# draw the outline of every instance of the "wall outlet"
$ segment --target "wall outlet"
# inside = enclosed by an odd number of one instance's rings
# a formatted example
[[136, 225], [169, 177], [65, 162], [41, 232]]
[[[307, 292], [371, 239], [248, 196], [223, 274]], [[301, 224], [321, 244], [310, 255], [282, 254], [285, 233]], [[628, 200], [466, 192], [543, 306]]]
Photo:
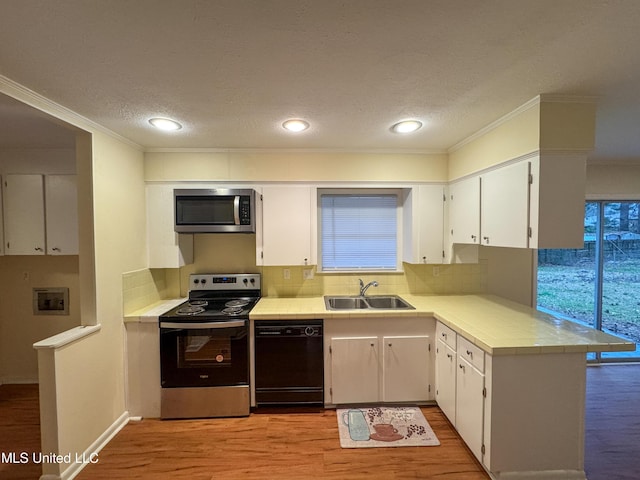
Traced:
[[438, 277], [440, 272], [439, 271], [439, 267], [435, 266], [437, 267], [433, 267], [432, 273], [433, 277]]
[[313, 269], [304, 269], [303, 272], [303, 279], [308, 280], [312, 279], [314, 278]]
[[290, 269], [283, 269], [283, 278], [286, 280], [290, 280], [291, 276], [291, 272]]

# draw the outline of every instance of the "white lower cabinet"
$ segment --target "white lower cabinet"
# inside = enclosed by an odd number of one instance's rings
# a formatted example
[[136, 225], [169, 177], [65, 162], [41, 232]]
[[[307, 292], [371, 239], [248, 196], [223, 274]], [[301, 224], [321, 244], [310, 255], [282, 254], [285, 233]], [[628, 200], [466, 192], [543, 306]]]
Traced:
[[459, 353], [457, 358], [456, 391], [456, 421], [455, 425], [458, 432], [478, 460], [482, 461], [484, 406], [484, 397], [483, 393], [484, 385], [484, 374], [478, 370]]
[[437, 343], [436, 348], [436, 400], [440, 408], [454, 426], [460, 435], [479, 461], [483, 461], [485, 392], [485, 353], [466, 339], [439, 321], [436, 328]]
[[379, 400], [379, 375], [380, 363], [378, 347], [378, 337], [355, 337], [347, 338], [333, 337], [331, 341], [330, 351], [331, 355], [331, 367], [332, 377], [331, 390], [332, 400], [334, 404], [365, 402], [374, 402]]
[[435, 384], [436, 388], [435, 397], [439, 407], [447, 417], [451, 423], [455, 426], [456, 422], [456, 370], [457, 366], [456, 357], [456, 351], [441, 340], [439, 338], [436, 343], [435, 378]]
[[386, 336], [382, 338], [383, 344], [383, 368], [382, 372], [383, 380], [382, 401], [390, 402], [425, 401], [430, 397], [430, 364], [429, 360], [430, 340], [429, 336]]
[[[433, 400], [432, 375], [433, 366], [432, 355], [433, 321], [422, 319], [397, 318], [392, 319], [378, 318], [367, 319], [340, 319], [333, 322], [325, 319], [325, 386], [325, 403], [333, 405], [355, 403], [384, 402], [419, 402]], [[373, 333], [369, 335], [358, 335], [367, 332]]]

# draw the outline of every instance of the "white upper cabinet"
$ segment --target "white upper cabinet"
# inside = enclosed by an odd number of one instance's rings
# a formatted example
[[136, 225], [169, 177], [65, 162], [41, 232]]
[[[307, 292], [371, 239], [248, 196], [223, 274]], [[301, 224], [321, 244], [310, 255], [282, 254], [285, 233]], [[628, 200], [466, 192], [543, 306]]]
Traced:
[[38, 174], [30, 175], [10, 175], [5, 176], [3, 188], [5, 253], [9, 255], [45, 255], [45, 212], [43, 180], [43, 176]]
[[480, 181], [479, 177], [471, 177], [449, 185], [449, 222], [451, 243], [468, 244], [473, 244], [478, 245], [480, 242]]
[[531, 228], [529, 244], [530, 248], [583, 248], [584, 242], [584, 218], [586, 179], [586, 161], [584, 155], [558, 154], [546, 154], [541, 158], [537, 157], [531, 160], [531, 168], [532, 180], [530, 200], [530, 224]]
[[444, 245], [444, 201], [445, 189], [443, 185], [422, 185], [414, 187], [405, 194], [404, 210], [405, 232], [403, 252], [405, 262], [412, 263], [438, 264], [443, 263]]
[[529, 207], [529, 182], [530, 166], [529, 162], [519, 162], [486, 173], [481, 176], [481, 210], [480, 219], [481, 245], [492, 246], [522, 248], [528, 247]]
[[11, 255], [78, 255], [77, 186], [77, 175], [10, 174], [5, 176], [3, 187], [3, 205], [5, 230], [4, 235], [5, 254]]
[[169, 185], [147, 185], [146, 190], [147, 212], [147, 234], [148, 268], [176, 268], [193, 263], [193, 234], [177, 234], [174, 229], [174, 206], [173, 187]]
[[270, 186], [262, 187], [262, 243], [258, 247], [257, 262], [265, 266], [290, 265], [311, 265], [316, 263], [315, 256], [312, 252], [312, 241], [315, 230], [314, 223], [316, 216], [313, 211], [315, 190], [308, 186]]
[[77, 255], [79, 251], [77, 203], [77, 175], [45, 175], [46, 217], [46, 234], [47, 254], [54, 255]]
[[583, 155], [560, 154], [556, 155], [544, 154], [504, 165], [478, 175], [451, 184], [449, 188], [451, 201], [449, 205], [450, 243], [519, 248], [581, 248], [583, 244], [583, 224], [586, 176], [586, 161]]

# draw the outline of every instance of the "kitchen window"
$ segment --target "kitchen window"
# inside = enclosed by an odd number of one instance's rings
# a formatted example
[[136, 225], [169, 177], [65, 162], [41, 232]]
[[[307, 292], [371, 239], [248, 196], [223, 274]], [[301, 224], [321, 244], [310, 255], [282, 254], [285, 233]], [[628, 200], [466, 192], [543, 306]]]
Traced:
[[400, 271], [398, 260], [401, 256], [399, 235], [401, 218], [399, 202], [400, 196], [398, 190], [374, 190], [319, 190], [319, 256], [320, 270], [325, 272], [366, 271]]

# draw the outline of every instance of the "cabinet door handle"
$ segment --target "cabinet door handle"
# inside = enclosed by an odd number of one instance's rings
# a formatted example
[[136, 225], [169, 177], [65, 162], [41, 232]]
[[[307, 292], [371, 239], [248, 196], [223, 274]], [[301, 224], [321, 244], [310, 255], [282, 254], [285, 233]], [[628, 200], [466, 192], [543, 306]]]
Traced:
[[450, 359], [454, 358], [453, 357], [451, 354], [447, 354], [447, 357]]
[[472, 240], [475, 242], [477, 237], [476, 235], [471, 235]]
[[463, 372], [465, 372], [465, 366], [461, 364], [459, 364], [459, 368], [462, 369]]
[[56, 251], [59, 252], [61, 251], [60, 248], [56, 247], [54, 247], [53, 246], [52, 251]]
[[35, 251], [42, 251], [44, 250], [40, 247], [35, 247]]
[[488, 245], [489, 241], [489, 238], [490, 237], [487, 236], [483, 237], [483, 238], [486, 244], [487, 243]]
[[388, 346], [391, 347], [392, 347], [392, 343], [389, 343]]
[[441, 333], [441, 335], [443, 338], [447, 338], [447, 334], [445, 333]]

